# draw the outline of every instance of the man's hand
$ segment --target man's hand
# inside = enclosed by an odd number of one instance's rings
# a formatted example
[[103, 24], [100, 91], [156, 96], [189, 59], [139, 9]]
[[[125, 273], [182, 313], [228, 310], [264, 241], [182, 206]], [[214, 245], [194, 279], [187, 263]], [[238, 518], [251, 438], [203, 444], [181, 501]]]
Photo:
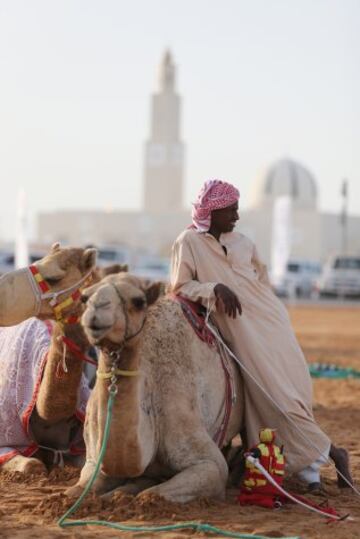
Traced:
[[242, 308], [240, 303], [235, 293], [229, 288], [223, 284], [217, 284], [214, 288], [214, 292], [217, 299], [222, 305], [226, 314], [231, 317], [235, 319], [237, 315], [237, 310], [241, 316], [242, 312]]

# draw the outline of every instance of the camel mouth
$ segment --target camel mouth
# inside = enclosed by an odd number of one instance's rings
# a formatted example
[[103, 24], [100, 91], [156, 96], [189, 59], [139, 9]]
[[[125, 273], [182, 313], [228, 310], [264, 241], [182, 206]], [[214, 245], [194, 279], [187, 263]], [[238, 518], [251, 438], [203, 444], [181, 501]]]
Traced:
[[101, 340], [111, 328], [113, 326], [110, 325], [106, 326], [89, 326], [85, 327], [85, 330], [88, 337], [94, 344], [99, 343]]

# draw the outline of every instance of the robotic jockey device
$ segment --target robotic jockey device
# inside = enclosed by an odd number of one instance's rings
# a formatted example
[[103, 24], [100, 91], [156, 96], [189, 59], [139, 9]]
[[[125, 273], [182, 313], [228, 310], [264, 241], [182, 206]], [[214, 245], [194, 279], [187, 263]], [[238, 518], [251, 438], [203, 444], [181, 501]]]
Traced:
[[245, 474], [242, 481], [240, 493], [238, 500], [241, 505], [252, 504], [270, 508], [278, 506], [279, 491], [276, 488], [254, 464], [254, 459], [256, 459], [277, 484], [281, 486], [283, 482], [285, 470], [285, 459], [283, 453], [283, 448], [278, 447], [275, 443], [275, 430], [270, 428], [265, 428], [260, 430], [259, 435], [259, 443], [255, 446], [246, 454]]

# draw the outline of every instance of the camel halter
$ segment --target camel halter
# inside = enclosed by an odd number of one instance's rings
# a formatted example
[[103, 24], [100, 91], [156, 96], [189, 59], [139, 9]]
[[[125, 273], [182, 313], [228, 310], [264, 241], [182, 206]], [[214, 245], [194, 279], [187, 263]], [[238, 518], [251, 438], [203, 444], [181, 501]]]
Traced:
[[[80, 286], [88, 280], [94, 268], [92, 268], [78, 281], [72, 286], [56, 291], [51, 291], [51, 287], [43, 277], [35, 265], [32, 265], [25, 269], [30, 273], [28, 273], [36, 301], [36, 315], [38, 315], [40, 311], [42, 301], [49, 299], [49, 304], [53, 309], [56, 321], [61, 324], [68, 323], [74, 323], [73, 317], [63, 318], [62, 311], [80, 298]], [[59, 302], [57, 302], [58, 296], [70, 292], [70, 296]]]
[[118, 390], [117, 387], [117, 382], [118, 376], [131, 377], [139, 376], [140, 371], [136, 370], [127, 370], [119, 369], [117, 366], [126, 343], [137, 336], [142, 330], [146, 321], [146, 316], [145, 316], [139, 329], [129, 336], [129, 319], [125, 306], [125, 301], [114, 284], [111, 283], [116, 292], [117, 295], [123, 308], [125, 320], [125, 335], [123, 341], [119, 345], [118, 350], [108, 353], [112, 363], [110, 372], [97, 371], [97, 377], [102, 380], [110, 379], [111, 382], [108, 389], [110, 393], [116, 394]]
[[[67, 348], [70, 348], [76, 356], [84, 361], [90, 362], [92, 361], [79, 351], [74, 349], [77, 346], [64, 336], [64, 325], [77, 323], [79, 319], [77, 315], [71, 315], [67, 317], [63, 317], [63, 311], [81, 298], [80, 286], [88, 280], [93, 270], [93, 268], [88, 272], [78, 281], [72, 286], [56, 291], [51, 291], [51, 287], [34, 264], [25, 269], [30, 279], [36, 302], [36, 315], [39, 314], [42, 301], [50, 299], [49, 304], [52, 308], [56, 322], [60, 325], [62, 334], [59, 338], [63, 343], [63, 353], [62, 360], [58, 365], [56, 376], [61, 379], [64, 374], [68, 373], [66, 358]], [[70, 292], [70, 295], [60, 302], [57, 301], [58, 296]]]

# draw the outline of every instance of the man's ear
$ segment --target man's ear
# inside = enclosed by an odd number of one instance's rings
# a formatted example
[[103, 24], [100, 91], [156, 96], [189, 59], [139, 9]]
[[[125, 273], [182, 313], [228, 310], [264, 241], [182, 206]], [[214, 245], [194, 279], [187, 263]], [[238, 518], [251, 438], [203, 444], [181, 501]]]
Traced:
[[161, 291], [162, 283], [158, 282], [155, 282], [146, 288], [144, 292], [146, 297], [147, 303], [149, 305], [153, 304], [157, 300], [160, 295]]
[[97, 249], [93, 248], [88, 248], [87, 250], [86, 248], [82, 256], [82, 268], [86, 271], [90, 270], [91, 268], [95, 267], [97, 255]]

